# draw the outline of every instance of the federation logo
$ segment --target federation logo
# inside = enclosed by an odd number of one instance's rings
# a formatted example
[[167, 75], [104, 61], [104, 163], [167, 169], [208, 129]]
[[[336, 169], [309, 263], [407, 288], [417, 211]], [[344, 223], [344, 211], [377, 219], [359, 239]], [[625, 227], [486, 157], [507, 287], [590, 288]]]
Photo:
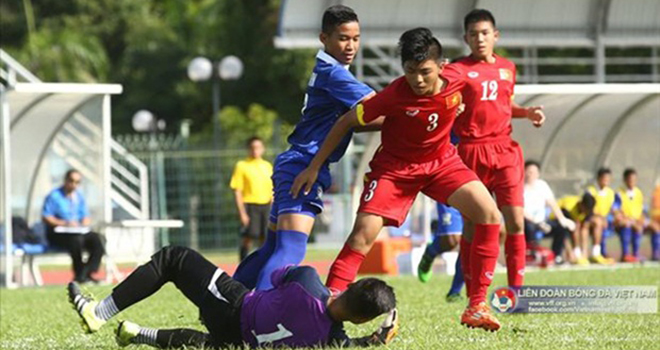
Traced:
[[404, 113], [410, 117], [414, 117], [420, 112], [417, 108], [417, 110], [408, 110]]
[[446, 102], [445, 100], [448, 109], [454, 108], [455, 107], [462, 103], [462, 95], [460, 92], [456, 92], [451, 95], [447, 97], [446, 98]]
[[513, 73], [511, 70], [503, 68], [500, 68], [499, 71], [500, 79], [512, 82], [513, 80]]
[[475, 71], [471, 71], [467, 73], [467, 76], [470, 78], [477, 78], [479, 75], [479, 73]]
[[515, 290], [507, 287], [502, 287], [497, 289], [492, 293], [491, 298], [491, 307], [501, 313], [510, 313], [514, 311], [516, 307], [517, 303], [517, 298]]

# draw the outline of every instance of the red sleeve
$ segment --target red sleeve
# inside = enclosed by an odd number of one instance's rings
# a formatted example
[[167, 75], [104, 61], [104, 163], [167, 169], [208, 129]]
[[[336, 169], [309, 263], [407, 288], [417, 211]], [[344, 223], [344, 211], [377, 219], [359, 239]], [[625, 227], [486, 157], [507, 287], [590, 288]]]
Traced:
[[441, 75], [450, 82], [457, 85], [456, 89], [462, 90], [465, 84], [465, 80], [462, 68], [459, 63], [450, 63], [452, 64], [446, 65]]
[[388, 109], [389, 102], [392, 100], [392, 84], [383, 90], [370, 99], [361, 103], [356, 106], [356, 110], [358, 121], [361, 125], [365, 125], [385, 114]]

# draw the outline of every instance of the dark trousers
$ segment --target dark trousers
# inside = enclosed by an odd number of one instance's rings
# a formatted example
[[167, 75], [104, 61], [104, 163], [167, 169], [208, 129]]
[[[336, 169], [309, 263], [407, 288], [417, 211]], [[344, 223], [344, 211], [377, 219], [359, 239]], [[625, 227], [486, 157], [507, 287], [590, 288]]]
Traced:
[[163, 348], [191, 346], [220, 348], [230, 346], [241, 346], [243, 343], [240, 326], [240, 311], [244, 296], [248, 292], [247, 288], [193, 250], [182, 247], [165, 247], [153, 255], [149, 262], [139, 267], [117, 286], [113, 289], [112, 296], [118, 309], [122, 310], [152, 295], [166, 283], [171, 282], [192, 302], [199, 308], [201, 318], [209, 333], [205, 333], [188, 329], [180, 329], [159, 330], [157, 337], [157, 344]]
[[[55, 233], [53, 229], [49, 229], [47, 235], [47, 239], [50, 245], [66, 250], [72, 258], [74, 277], [75, 280], [80, 282], [88, 279], [90, 275], [98, 270], [101, 262], [102, 257], [105, 253], [104, 245], [101, 236], [95, 232], [90, 232], [86, 234], [67, 234]], [[87, 261], [83, 262], [82, 255], [83, 251], [87, 251], [89, 254]]]
[[246, 211], [249, 218], [249, 224], [245, 227], [241, 227], [241, 236], [243, 239], [239, 248], [240, 261], [246, 258], [249, 252], [252, 240], [259, 240], [258, 246], [264, 242], [268, 229], [270, 212], [270, 204], [249, 204], [245, 204]]
[[[552, 244], [551, 248], [555, 256], [561, 256], [565, 246], [565, 239], [570, 237], [570, 231], [560, 225], [556, 219], [548, 221], [548, 223], [551, 227], [551, 231], [546, 236], [552, 237]], [[537, 232], [541, 231], [538, 224], [536, 224], [528, 220], [525, 220], [525, 235], [528, 246], [533, 247], [539, 244], [536, 236]]]

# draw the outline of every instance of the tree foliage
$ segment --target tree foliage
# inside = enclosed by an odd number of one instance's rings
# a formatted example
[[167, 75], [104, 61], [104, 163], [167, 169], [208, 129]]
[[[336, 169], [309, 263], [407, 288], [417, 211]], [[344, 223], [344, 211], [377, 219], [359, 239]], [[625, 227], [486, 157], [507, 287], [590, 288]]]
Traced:
[[118, 83], [124, 85], [124, 93], [113, 98], [113, 131], [117, 133], [132, 132], [129, 121], [138, 109], [147, 109], [166, 121], [170, 132], [176, 132], [180, 119], [193, 120], [193, 132], [201, 132], [212, 125], [211, 82], [195, 83], [187, 79], [186, 68], [191, 59], [203, 55], [215, 62], [228, 55], [238, 56], [244, 62], [244, 75], [237, 81], [221, 82], [222, 100], [226, 106], [235, 106], [233, 111], [248, 110], [247, 114], [236, 113], [222, 114], [232, 118], [240, 114], [249, 116], [258, 105], [283, 124], [297, 122], [306, 80], [313, 62], [313, 53], [308, 50], [279, 50], [272, 45], [278, 22], [280, 0], [141, 0], [18, 0], [0, 2], [0, 41], [3, 47], [44, 81], [59, 82], [89, 82]]

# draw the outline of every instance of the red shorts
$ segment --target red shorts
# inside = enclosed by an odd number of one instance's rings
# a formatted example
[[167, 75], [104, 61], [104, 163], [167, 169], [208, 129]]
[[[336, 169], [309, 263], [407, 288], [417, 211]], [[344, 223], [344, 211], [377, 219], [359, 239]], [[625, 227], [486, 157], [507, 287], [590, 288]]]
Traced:
[[358, 212], [374, 214], [381, 216], [385, 219], [385, 225], [399, 227], [404, 221], [408, 212], [419, 192], [423, 193], [433, 199], [442, 203], [446, 203], [449, 196], [466, 183], [473, 181], [479, 181], [477, 175], [465, 166], [458, 155], [455, 147], [451, 146], [440, 159], [419, 163], [411, 163], [382, 152], [377, 153], [370, 163], [371, 171], [365, 175], [365, 184]]
[[524, 178], [524, 160], [522, 150], [518, 143], [507, 137], [498, 140], [476, 141], [459, 141], [458, 153], [465, 164], [475, 172], [490, 192], [495, 195], [498, 207], [507, 206], [523, 206]]

